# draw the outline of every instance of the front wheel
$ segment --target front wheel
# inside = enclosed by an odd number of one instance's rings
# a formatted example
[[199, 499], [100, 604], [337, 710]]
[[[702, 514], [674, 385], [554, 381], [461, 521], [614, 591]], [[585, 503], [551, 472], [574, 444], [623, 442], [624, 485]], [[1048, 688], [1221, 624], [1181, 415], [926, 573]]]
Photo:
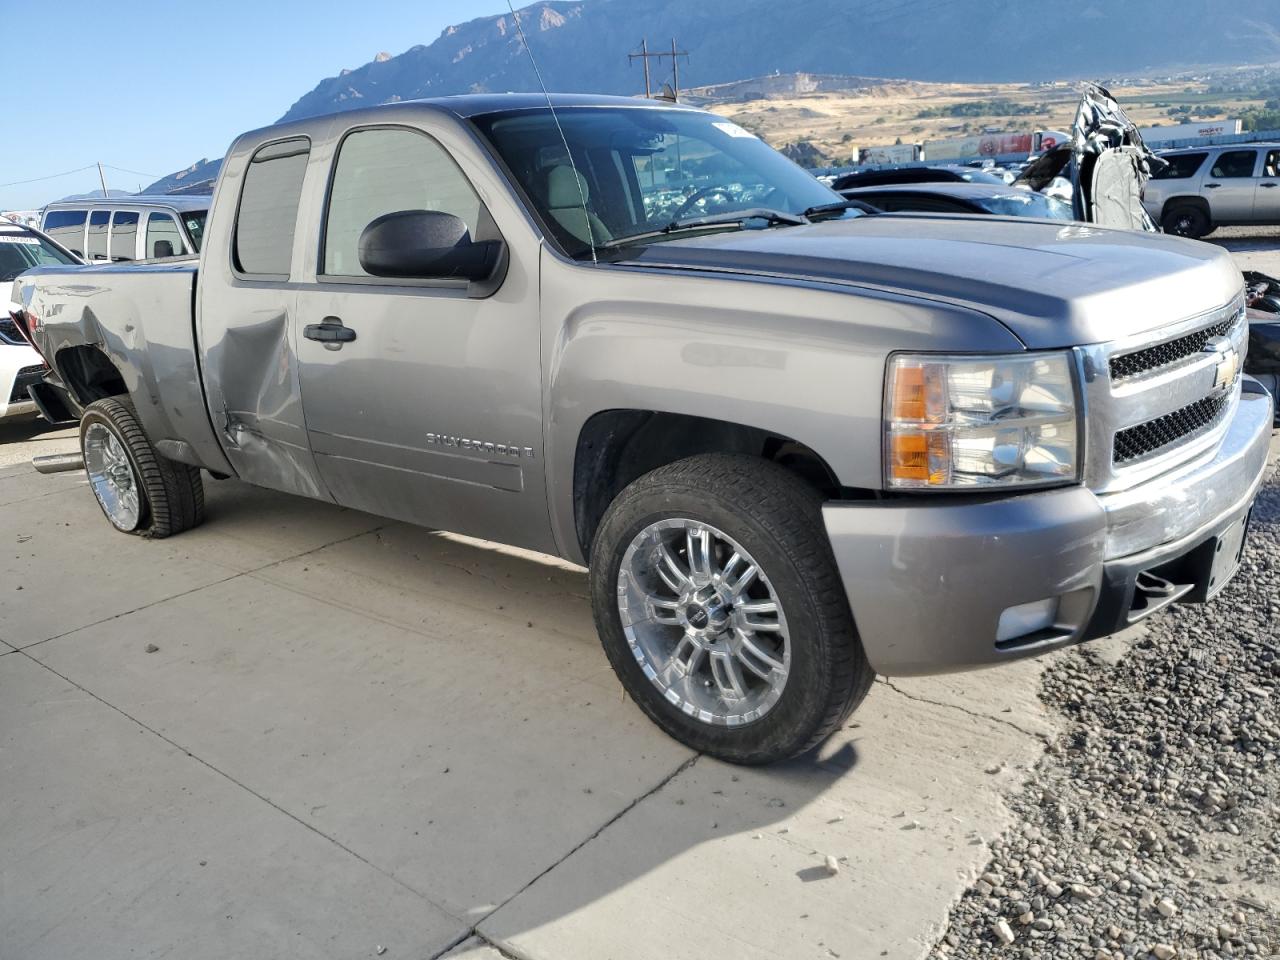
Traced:
[[204, 515], [204, 492], [198, 468], [170, 460], [158, 453], [147, 438], [131, 402], [122, 396], [97, 400], [86, 408], [80, 423], [80, 441], [87, 476], [96, 499], [108, 521], [119, 531], [151, 538], [167, 537], [198, 525]]
[[689, 747], [734, 763], [767, 763], [807, 751], [839, 727], [866, 694], [874, 676], [862, 650], [821, 519], [821, 496], [804, 482], [778, 465], [749, 456], [702, 455], [656, 469], [625, 488], [605, 514], [592, 554], [591, 583], [595, 619], [607, 655], [626, 690], [661, 728]]

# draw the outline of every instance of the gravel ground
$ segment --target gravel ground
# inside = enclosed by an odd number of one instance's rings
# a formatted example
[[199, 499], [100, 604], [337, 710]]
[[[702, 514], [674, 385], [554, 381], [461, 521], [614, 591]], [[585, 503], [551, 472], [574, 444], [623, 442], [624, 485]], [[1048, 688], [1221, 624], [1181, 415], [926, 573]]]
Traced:
[[1280, 607], [1280, 477], [1274, 474], [1255, 507], [1250, 540], [1238, 576], [1211, 605], [1181, 606], [1154, 618], [1147, 633], [1115, 664], [1085, 645], [1060, 660], [1045, 674], [1040, 697], [1066, 721], [1022, 792], [1009, 801], [1019, 824], [993, 844], [989, 868], [953, 909], [947, 932], [930, 955], [950, 958], [997, 957], [1171, 958], [1280, 955]]

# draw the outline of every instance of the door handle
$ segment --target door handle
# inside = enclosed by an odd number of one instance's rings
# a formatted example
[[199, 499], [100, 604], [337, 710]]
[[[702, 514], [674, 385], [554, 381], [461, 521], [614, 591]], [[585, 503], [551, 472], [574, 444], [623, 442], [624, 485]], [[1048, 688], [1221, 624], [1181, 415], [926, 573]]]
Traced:
[[1215, 183], [1210, 183], [1205, 185], [1205, 189], [1217, 189], [1222, 185]]
[[1260, 184], [1260, 186], [1269, 189], [1274, 188], [1280, 185], [1275, 182], [1268, 182]]
[[345, 327], [339, 317], [326, 317], [320, 324], [310, 324], [305, 326], [303, 332], [304, 338], [323, 343], [332, 349], [338, 349], [342, 343], [352, 342], [357, 339], [357, 334], [353, 329]]

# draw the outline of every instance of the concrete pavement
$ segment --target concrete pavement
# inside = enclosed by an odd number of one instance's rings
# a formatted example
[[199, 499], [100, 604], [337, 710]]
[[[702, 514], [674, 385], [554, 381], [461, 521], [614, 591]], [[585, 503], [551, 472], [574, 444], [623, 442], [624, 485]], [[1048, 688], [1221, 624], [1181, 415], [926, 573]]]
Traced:
[[[0, 958], [319, 956], [466, 957], [574, 958], [920, 957], [1009, 816], [1001, 799], [1039, 755], [1051, 725], [1034, 694], [1042, 663], [959, 677], [878, 684], [851, 724], [816, 756], [768, 769], [740, 769], [695, 756], [657, 731], [622, 694], [593, 635], [583, 571], [548, 558], [387, 522], [354, 512], [210, 479], [206, 526], [168, 541], [147, 542], [111, 532], [79, 473], [43, 477], [22, 466], [0, 470], [0, 778]], [[826, 854], [841, 859], [837, 876], [822, 868]]]

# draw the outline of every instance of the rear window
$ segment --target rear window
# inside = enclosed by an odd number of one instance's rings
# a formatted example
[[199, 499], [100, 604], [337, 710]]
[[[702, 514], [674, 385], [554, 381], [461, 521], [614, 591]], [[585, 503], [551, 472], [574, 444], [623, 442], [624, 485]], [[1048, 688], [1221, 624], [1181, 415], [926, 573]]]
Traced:
[[1194, 176], [1199, 170], [1208, 156], [1207, 152], [1170, 155], [1162, 157], [1169, 165], [1154, 174], [1153, 179], [1159, 180], [1174, 179], [1185, 179]]
[[265, 146], [254, 155], [246, 172], [234, 234], [234, 263], [239, 271], [246, 274], [287, 278], [290, 268], [299, 201], [309, 154], [309, 140], [295, 139]]
[[110, 222], [111, 212], [107, 210], [96, 210], [91, 213], [89, 220], [89, 226], [87, 240], [87, 250], [88, 258], [92, 260], [103, 260], [107, 258], [108, 227]]
[[48, 235], [78, 256], [84, 256], [84, 228], [87, 216], [87, 210], [57, 210], [46, 213], [43, 229]]
[[114, 261], [131, 261], [135, 259], [135, 246], [139, 220], [139, 214], [135, 212], [128, 212], [118, 211], [113, 214], [110, 239], [110, 258]]

